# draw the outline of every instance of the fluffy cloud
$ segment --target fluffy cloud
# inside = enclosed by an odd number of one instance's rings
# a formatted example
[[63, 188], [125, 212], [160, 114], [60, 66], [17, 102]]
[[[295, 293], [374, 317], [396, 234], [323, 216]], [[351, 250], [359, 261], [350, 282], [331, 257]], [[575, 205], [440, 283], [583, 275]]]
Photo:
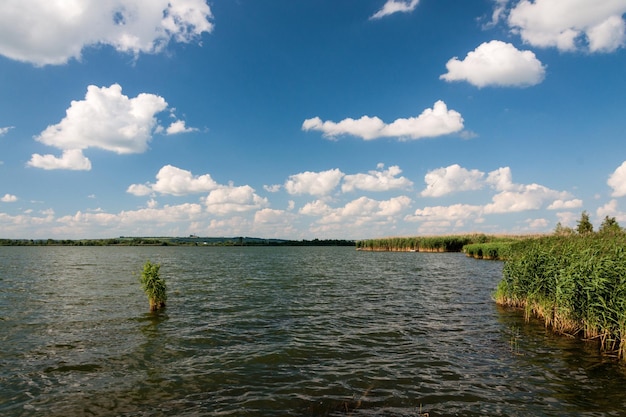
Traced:
[[610, 52], [624, 45], [626, 39], [624, 33], [625, 24], [622, 16], [626, 11], [626, 2], [622, 0], [608, 0], [599, 2], [595, 0], [523, 0], [510, 10], [508, 21], [510, 27], [521, 36], [524, 41], [534, 46], [541, 47], [556, 47], [562, 51], [571, 51], [579, 49], [585, 45], [593, 52]]
[[62, 64], [73, 58], [80, 59], [82, 51], [87, 46], [109, 45], [121, 52], [135, 54], [160, 52], [172, 41], [188, 43], [198, 39], [204, 33], [210, 33], [213, 28], [211, 11], [205, 0], [115, 0], [109, 1], [89, 0], [73, 1], [25, 0], [6, 0], [0, 10], [0, 54], [12, 59], [37, 65]]
[[0, 199], [1, 202], [8, 203], [16, 202], [19, 199], [14, 195], [12, 195], [7, 193], [1, 198]]
[[172, 122], [168, 128], [166, 130], [166, 134], [168, 135], [172, 135], [182, 133], [187, 133], [196, 131], [199, 129], [195, 128], [187, 127], [184, 121], [182, 120], [178, 120], [173, 122]]
[[458, 204], [447, 206], [436, 206], [426, 207], [422, 209], [417, 209], [413, 215], [405, 217], [407, 221], [422, 221], [445, 220], [474, 219], [478, 218], [482, 215], [483, 207], [478, 205]]
[[39, 142], [65, 150], [74, 149], [85, 149], [91, 147], [103, 149], [121, 154], [140, 153], [145, 151], [157, 122], [155, 115], [167, 109], [167, 102], [161, 97], [156, 95], [143, 93], [134, 98], [130, 98], [122, 94], [122, 87], [118, 84], [114, 84], [108, 87], [89, 86], [84, 100], [72, 101], [71, 105], [66, 111], [66, 115], [59, 124], [49, 126], [36, 138]]
[[372, 16], [371, 19], [379, 19], [386, 16], [396, 13], [401, 12], [405, 13], [412, 12], [417, 6], [420, 0], [387, 0], [383, 7]]
[[91, 170], [91, 163], [88, 158], [85, 157], [80, 149], [72, 149], [63, 151], [61, 158], [50, 154], [45, 155], [33, 154], [30, 160], [28, 161], [27, 166], [49, 170], [63, 169], [66, 170]]
[[322, 196], [330, 194], [338, 185], [345, 174], [338, 169], [329, 170], [320, 172], [305, 172], [293, 175], [285, 182], [284, 187], [289, 194], [308, 194], [314, 196]]
[[574, 199], [570, 200], [556, 200], [546, 208], [549, 210], [564, 210], [570, 209], [579, 208], [583, 206], [583, 201], [579, 199]]
[[615, 197], [622, 197], [626, 195], [626, 160], [608, 177], [607, 184], [613, 189], [612, 196]]
[[[167, 109], [168, 105], [164, 98], [157, 95], [142, 93], [131, 99], [122, 93], [122, 87], [118, 84], [114, 84], [109, 87], [88, 86], [84, 100], [73, 101], [66, 111], [66, 115], [59, 123], [49, 126], [35, 138], [38, 142], [64, 150], [63, 156], [59, 158], [49, 155], [34, 155], [28, 165], [48, 169], [90, 169], [91, 164], [81, 151], [88, 148], [97, 148], [121, 154], [140, 153], [146, 151], [154, 133], [160, 130], [156, 115]], [[168, 134], [180, 133], [195, 130], [186, 127], [183, 121], [175, 121], [167, 130]]]
[[426, 174], [425, 179], [427, 186], [420, 195], [431, 197], [439, 197], [456, 191], [479, 190], [486, 186], [497, 192], [492, 197], [491, 203], [480, 205], [457, 204], [449, 206], [434, 206], [417, 209], [413, 215], [405, 218], [410, 221], [429, 221], [438, 220], [481, 219], [484, 214], [492, 214], [509, 213], [540, 209], [547, 204], [549, 209], [573, 208], [581, 206], [583, 201], [571, 198], [570, 192], [559, 191], [537, 184], [515, 184], [512, 180], [512, 175], [509, 167], [503, 167], [486, 174], [478, 170], [468, 170], [455, 164], [448, 167], [436, 169]]
[[475, 169], [468, 170], [456, 164], [450, 166], [433, 170], [429, 172], [425, 175], [425, 180], [427, 187], [421, 193], [422, 196], [429, 197], [439, 197], [457, 191], [464, 191], [477, 190], [483, 188], [483, 183], [484, 173]]
[[518, 190], [514, 191], [504, 191], [497, 194], [492, 198], [492, 203], [485, 206], [483, 211], [487, 214], [496, 213], [507, 213], [531, 210], [539, 210], [546, 202], [550, 201], [566, 199], [570, 197], [569, 193], [553, 190], [541, 185], [535, 184], [528, 185], [521, 185], [517, 186]]
[[166, 165], [161, 168], [156, 176], [157, 181], [153, 184], [134, 184], [128, 187], [127, 192], [139, 196], [148, 195], [154, 192], [165, 194], [180, 196], [190, 194], [208, 192], [218, 188], [218, 184], [213, 180], [209, 174], [199, 176], [195, 176], [189, 171], [170, 165]]
[[239, 213], [259, 209], [265, 207], [269, 204], [267, 199], [257, 195], [252, 187], [247, 185], [236, 187], [231, 186], [227, 187], [221, 187], [210, 192], [205, 201], [206, 206], [209, 213], [220, 215], [226, 215], [232, 213]]
[[388, 125], [377, 117], [364, 116], [357, 120], [350, 118], [345, 119], [339, 122], [323, 121], [318, 117], [303, 121], [302, 129], [306, 131], [312, 130], [321, 131], [325, 137], [332, 138], [342, 135], [351, 135], [359, 137], [365, 140], [370, 140], [385, 137], [389, 137], [417, 139], [441, 136], [461, 131], [463, 127], [463, 119], [460, 113], [454, 110], [448, 110], [447, 105], [442, 101], [437, 101], [432, 108], [425, 109], [419, 116], [403, 119], [398, 119]]
[[301, 214], [313, 216], [320, 216], [317, 224], [342, 224], [363, 225], [384, 220], [388, 222], [394, 222], [396, 217], [411, 205], [411, 199], [406, 196], [399, 196], [390, 199], [381, 201], [375, 200], [365, 197], [361, 197], [348, 203], [344, 206], [339, 208], [331, 208], [326, 203], [319, 201], [307, 204], [300, 211]]
[[350, 192], [355, 190], [372, 191], [386, 191], [394, 189], [403, 189], [411, 187], [413, 183], [405, 177], [398, 177], [403, 171], [397, 166], [390, 166], [387, 170], [383, 170], [383, 165], [379, 164], [380, 171], [370, 171], [366, 174], [361, 173], [352, 175], [346, 175], [343, 179], [342, 192]]
[[480, 88], [487, 86], [504, 86], [525, 87], [539, 84], [545, 77], [545, 68], [532, 51], [521, 51], [515, 48], [512, 44], [494, 40], [482, 44], [468, 54], [462, 61], [455, 57], [449, 60], [446, 66], [448, 72], [439, 77], [447, 81], [466, 81]]

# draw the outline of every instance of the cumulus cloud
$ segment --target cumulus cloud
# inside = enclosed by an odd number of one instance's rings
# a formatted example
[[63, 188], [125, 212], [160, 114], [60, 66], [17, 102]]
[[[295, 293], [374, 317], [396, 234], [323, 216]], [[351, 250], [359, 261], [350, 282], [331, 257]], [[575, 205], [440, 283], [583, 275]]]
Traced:
[[481, 189], [484, 184], [484, 173], [476, 169], [470, 170], [463, 168], [457, 164], [454, 164], [444, 168], [439, 168], [428, 172], [425, 176], [426, 187], [420, 194], [425, 197], [438, 197], [458, 191], [468, 191]]
[[418, 117], [400, 118], [389, 124], [384, 123], [380, 118], [376, 117], [363, 116], [359, 119], [348, 118], [339, 122], [323, 121], [318, 117], [307, 119], [303, 122], [302, 129], [306, 131], [312, 130], [321, 131], [325, 137], [332, 138], [342, 135], [350, 135], [360, 137], [365, 140], [369, 140], [386, 137], [418, 139], [445, 135], [461, 131], [463, 127], [463, 119], [460, 113], [454, 110], [448, 110], [447, 105], [439, 99], [432, 108], [425, 109]]
[[579, 199], [563, 200], [558, 199], [551, 204], [546, 208], [549, 210], [559, 210], [579, 208], [583, 206], [583, 201]]
[[[109, 87], [88, 86], [85, 99], [72, 101], [64, 117], [59, 123], [49, 126], [34, 139], [40, 142], [63, 150], [63, 156], [59, 158], [49, 155], [34, 155], [29, 165], [49, 169], [90, 169], [90, 163], [80, 151], [89, 148], [96, 148], [121, 154], [141, 153], [146, 151], [154, 133], [159, 129], [156, 115], [167, 109], [168, 105], [164, 98], [154, 94], [142, 93], [131, 99], [122, 93], [122, 87], [118, 84], [114, 84]], [[167, 131], [168, 134], [180, 133], [195, 130], [186, 127], [183, 121], [174, 121]]]
[[414, 184], [409, 180], [403, 176], [398, 177], [403, 171], [397, 166], [392, 166], [385, 170], [383, 165], [379, 164], [379, 171], [370, 171], [366, 174], [362, 173], [351, 175], [347, 175], [343, 178], [342, 191], [349, 192], [357, 190], [370, 191], [386, 191], [394, 189], [404, 189], [409, 188]]
[[10, 194], [7, 193], [1, 198], [0, 199], [1, 202], [8, 203], [16, 202], [18, 200], [17, 196]]
[[203, 33], [210, 33], [213, 29], [211, 9], [204, 0], [114, 0], [110, 1], [86, 0], [68, 2], [43, 0], [7, 0], [0, 9], [0, 54], [12, 59], [40, 66], [67, 63], [71, 58], [80, 59], [83, 49], [90, 46], [109, 45], [121, 52], [137, 55], [141, 53], [159, 53], [172, 41], [187, 43], [198, 40]]
[[197, 128], [187, 127], [184, 120], [176, 120], [170, 124], [166, 130], [166, 134], [168, 135], [172, 135], [182, 133], [186, 133], [193, 132], [198, 130]]
[[626, 160], [608, 177], [607, 184], [613, 189], [612, 196], [615, 197], [621, 197], [626, 196]]
[[520, 35], [525, 42], [537, 47], [555, 47], [562, 51], [572, 51], [587, 47], [592, 52], [611, 52], [624, 45], [626, 39], [624, 34], [625, 23], [622, 16], [626, 11], [626, 2], [622, 0], [599, 1], [593, 0], [522, 0], [511, 9], [508, 18], [508, 23], [512, 30]]
[[327, 171], [317, 172], [305, 172], [293, 175], [291, 175], [284, 185], [285, 190], [292, 195], [306, 194], [314, 196], [324, 196], [330, 194], [338, 185], [345, 174], [338, 169], [332, 169]]
[[102, 149], [120, 154], [139, 153], [147, 150], [149, 140], [157, 123], [156, 114], [163, 111], [167, 108], [167, 102], [161, 97], [156, 95], [143, 93], [134, 98], [130, 98], [122, 94], [122, 87], [118, 84], [114, 84], [108, 87], [89, 86], [84, 100], [73, 101], [66, 111], [66, 116], [58, 124], [49, 126], [35, 139], [44, 144], [66, 150], [71, 149], [85, 149], [91, 147]]
[[538, 184], [530, 184], [526, 185], [519, 185], [517, 191], [503, 191], [493, 196], [492, 203], [488, 204], [484, 207], [485, 214], [496, 213], [507, 213], [531, 210], [537, 210], [544, 206], [546, 202], [550, 201], [566, 199], [571, 195], [567, 192], [557, 191]]
[[128, 187], [127, 192], [139, 196], [148, 195], [154, 192], [164, 194], [179, 196], [197, 193], [208, 192], [215, 189], [219, 186], [211, 177], [208, 173], [200, 176], [195, 176], [189, 171], [170, 165], [165, 165], [159, 171], [156, 176], [156, 183], [138, 184], [133, 184]]
[[412, 221], [424, 221], [447, 220], [476, 219], [482, 216], [483, 207], [478, 205], [458, 204], [447, 206], [431, 206], [416, 210], [413, 215], [407, 216], [405, 220]]
[[225, 187], [221, 187], [210, 192], [204, 201], [209, 213], [220, 215], [226, 215], [232, 213], [237, 213], [260, 209], [269, 205], [268, 200], [257, 195], [252, 187], [247, 185], [237, 187], [231, 186]]
[[396, 221], [396, 217], [411, 205], [411, 199], [406, 196], [399, 196], [390, 199], [381, 201], [363, 197], [348, 202], [345, 206], [337, 208], [332, 208], [325, 203], [319, 200], [305, 205], [300, 211], [301, 214], [321, 217], [317, 222], [319, 224], [342, 224], [343, 226], [354, 225], [363, 225], [383, 221], [394, 223]]
[[480, 88], [488, 86], [519, 87], [525, 87], [538, 84], [545, 78], [545, 68], [532, 51], [520, 51], [511, 44], [500, 41], [495, 40], [481, 44], [473, 51], [470, 51], [462, 61], [455, 57], [449, 60], [446, 65], [448, 72], [439, 77], [446, 81], [466, 81], [475, 86]]
[[88, 171], [91, 170], [91, 163], [87, 157], [85, 157], [80, 149], [71, 149], [63, 151], [61, 158], [50, 154], [43, 155], [37, 154], [33, 154], [27, 164], [27, 166], [49, 170], [63, 169], [66, 170], [84, 170]]
[[471, 219], [480, 220], [484, 214], [494, 214], [509, 213], [533, 210], [537, 210], [547, 205], [549, 209], [574, 208], [582, 205], [582, 201], [578, 199], [572, 199], [569, 192], [554, 190], [538, 184], [517, 184], [512, 181], [512, 175], [509, 167], [503, 167], [486, 174], [478, 170], [469, 170], [455, 164], [448, 167], [436, 169], [426, 174], [425, 179], [427, 186], [422, 192], [421, 196], [438, 197], [457, 191], [479, 190], [486, 187], [494, 191], [490, 203], [479, 205], [456, 204], [449, 206], [433, 206], [417, 209], [414, 214], [405, 218], [410, 221], [430, 221]]
[[379, 19], [386, 16], [396, 13], [400, 12], [407, 13], [412, 12], [417, 6], [420, 0], [387, 0], [381, 9], [371, 16], [371, 19]]

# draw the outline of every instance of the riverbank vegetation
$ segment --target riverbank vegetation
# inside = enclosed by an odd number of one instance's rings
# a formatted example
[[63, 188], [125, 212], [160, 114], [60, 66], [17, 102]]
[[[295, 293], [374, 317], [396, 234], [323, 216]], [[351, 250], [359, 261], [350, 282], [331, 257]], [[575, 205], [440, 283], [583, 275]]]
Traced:
[[598, 232], [594, 232], [584, 212], [576, 229], [566, 230], [558, 225], [553, 235], [518, 242], [510, 246], [503, 271], [503, 279], [498, 285], [494, 297], [499, 305], [523, 308], [527, 319], [533, 315], [539, 317], [549, 327], [559, 333], [581, 337], [588, 340], [598, 340], [603, 351], [613, 354], [626, 361], [626, 234], [613, 218], [606, 217]]
[[510, 244], [521, 240], [533, 237], [525, 235], [515, 236], [502, 236], [479, 234], [435, 236], [399, 237], [362, 240], [356, 242], [356, 249], [366, 251], [387, 251], [410, 252], [463, 252], [470, 256], [483, 259], [501, 259], [499, 253], [504, 253]]

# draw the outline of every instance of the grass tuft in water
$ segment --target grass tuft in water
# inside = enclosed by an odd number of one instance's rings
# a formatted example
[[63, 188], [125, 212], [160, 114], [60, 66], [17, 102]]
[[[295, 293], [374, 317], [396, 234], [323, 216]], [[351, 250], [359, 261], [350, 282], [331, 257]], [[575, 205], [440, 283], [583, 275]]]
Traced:
[[149, 299], [150, 311], [156, 311], [165, 307], [167, 299], [166, 284], [164, 280], [160, 275], [160, 264], [155, 264], [147, 260], [143, 267], [140, 279], [143, 289]]

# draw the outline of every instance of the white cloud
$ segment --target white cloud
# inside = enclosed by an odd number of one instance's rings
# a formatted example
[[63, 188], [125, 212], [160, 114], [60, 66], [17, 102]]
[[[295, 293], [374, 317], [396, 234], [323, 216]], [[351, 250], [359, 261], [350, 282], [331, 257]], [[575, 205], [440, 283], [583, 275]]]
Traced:
[[481, 220], [484, 214], [492, 214], [511, 213], [532, 210], [537, 210], [548, 204], [548, 209], [573, 208], [581, 206], [583, 201], [576, 199], [572, 199], [570, 193], [563, 191], [559, 191], [537, 184], [513, 184], [511, 171], [509, 167], [503, 167], [486, 174], [478, 170], [468, 170], [455, 164], [448, 167], [431, 171], [424, 177], [428, 187], [422, 191], [421, 196], [438, 197], [457, 191], [478, 190], [486, 186], [497, 192], [493, 195], [490, 203], [483, 205], [456, 204], [449, 206], [434, 206], [417, 209], [413, 215], [405, 218], [410, 221], [431, 221], [469, 219]]
[[626, 221], [626, 212], [619, 211], [617, 200], [613, 199], [607, 203], [603, 206], [599, 207], [596, 211], [596, 215], [598, 219], [603, 219], [607, 216], [611, 217], [615, 217], [622, 227]]
[[568, 199], [570, 196], [568, 192], [562, 192], [553, 190], [541, 185], [535, 184], [528, 185], [519, 185], [517, 191], [503, 191], [493, 196], [491, 204], [487, 204], [484, 208], [485, 214], [498, 213], [507, 213], [531, 210], [539, 210], [546, 202], [550, 201]]
[[406, 217], [406, 220], [411, 221], [433, 221], [444, 220], [475, 219], [480, 218], [482, 215], [483, 207], [478, 205], [458, 204], [447, 206], [435, 206], [425, 207], [421, 209], [417, 209], [414, 214]]
[[607, 184], [613, 189], [612, 196], [615, 197], [621, 197], [626, 196], [626, 160], [608, 177]]
[[463, 168], [457, 164], [446, 167], [433, 170], [429, 172], [425, 175], [425, 181], [427, 186], [421, 193], [422, 196], [429, 197], [439, 197], [454, 192], [461, 191], [480, 190], [483, 186], [484, 173], [476, 169], [470, 170]]
[[558, 199], [560, 200], [556, 200], [546, 208], [549, 210], [559, 210], [579, 208], [583, 206], [583, 201], [579, 199], [566, 200], [562, 200]]
[[6, 134], [10, 130], [14, 128], [13, 126], [9, 126], [5, 127], [0, 127], [0, 136], [2, 136]]
[[338, 169], [332, 169], [327, 171], [317, 172], [305, 172], [293, 175], [291, 175], [284, 185], [286, 191], [290, 194], [308, 194], [314, 196], [324, 196], [330, 194], [338, 185], [345, 174]]
[[384, 221], [388, 223], [392, 223], [396, 221], [397, 216], [410, 206], [411, 202], [410, 198], [406, 196], [399, 196], [387, 200], [379, 201], [364, 197], [356, 199], [339, 208], [331, 208], [325, 202], [318, 201], [304, 207], [299, 211], [303, 214], [321, 216], [317, 223], [322, 224], [367, 225], [368, 223]]
[[412, 12], [417, 6], [420, 0], [387, 0], [383, 7], [372, 16], [371, 19], [379, 19], [386, 16], [396, 13], [401, 12], [405, 13]]
[[461, 131], [463, 127], [463, 119], [460, 113], [454, 110], [448, 110], [447, 105], [441, 100], [436, 102], [432, 108], [425, 109], [419, 116], [396, 120], [389, 124], [384, 123], [379, 117], [364, 116], [357, 120], [350, 118], [345, 119], [339, 122], [323, 121], [318, 117], [303, 121], [302, 129], [306, 131], [312, 130], [321, 131], [325, 137], [332, 138], [342, 135], [351, 135], [359, 137], [365, 140], [369, 140], [386, 137], [418, 139], [445, 135]]
[[547, 219], [541, 218], [537, 218], [539, 219], [528, 219], [524, 222], [528, 225], [528, 230], [544, 230], [548, 227], [549, 223]]
[[206, 206], [209, 213], [221, 215], [226, 215], [232, 213], [237, 213], [260, 209], [269, 205], [268, 200], [257, 195], [252, 187], [246, 185], [237, 187], [230, 186], [228, 187], [221, 187], [210, 192], [205, 201]]
[[133, 184], [128, 187], [127, 192], [134, 195], [139, 196], [144, 196], [149, 195], [153, 193], [151, 186], [142, 184]]
[[263, 187], [267, 192], [274, 193], [278, 192], [283, 187], [279, 184], [276, 184], [272, 185], [264, 185]]
[[180, 196], [190, 194], [207, 192], [216, 189], [219, 185], [213, 180], [209, 174], [199, 176], [195, 176], [189, 171], [170, 165], [166, 165], [161, 168], [156, 176], [157, 181], [153, 184], [134, 184], [128, 187], [127, 192], [139, 196], [148, 195], [154, 192], [165, 194]]
[[172, 135], [182, 133], [186, 133], [193, 132], [199, 130], [196, 128], [188, 127], [186, 126], [184, 121], [182, 120], [177, 120], [173, 122], [172, 122], [168, 128], [166, 130], [166, 134], [168, 135]]
[[156, 95], [143, 93], [131, 99], [122, 94], [122, 87], [118, 84], [114, 84], [108, 87], [89, 86], [84, 100], [72, 101], [71, 105], [66, 111], [66, 116], [58, 124], [49, 126], [35, 139], [39, 142], [65, 150], [85, 149], [90, 147], [103, 149], [121, 154], [138, 153], [146, 151], [154, 129], [157, 123], [155, 115], [167, 108], [167, 102], [161, 97]]
[[350, 192], [355, 190], [372, 191], [386, 191], [394, 189], [405, 189], [411, 187], [413, 183], [405, 177], [398, 177], [403, 171], [397, 166], [391, 166], [386, 170], [382, 170], [383, 166], [380, 166], [381, 171], [371, 171], [367, 174], [362, 173], [351, 175], [346, 175], [343, 179], [342, 192]]
[[7, 193], [1, 198], [0, 199], [1, 202], [8, 203], [16, 202], [18, 200], [17, 196], [10, 194]]
[[68, 150], [64, 150], [60, 158], [50, 154], [45, 155], [33, 154], [30, 161], [28, 161], [27, 166], [49, 170], [63, 169], [66, 170], [91, 170], [91, 163], [88, 158], [85, 157], [80, 149], [70, 149]]
[[475, 86], [481, 88], [486, 86], [525, 87], [539, 84], [545, 77], [545, 68], [532, 51], [520, 51], [511, 44], [500, 41], [494, 40], [482, 44], [468, 54], [462, 61], [455, 57], [449, 60], [446, 65], [448, 72], [439, 78], [448, 81], [466, 81]]
[[63, 64], [72, 58], [80, 59], [83, 48], [108, 44], [120, 52], [135, 54], [160, 52], [172, 41], [188, 43], [199, 39], [203, 33], [210, 33], [213, 29], [211, 9], [204, 0], [115, 0], [109, 1], [89, 0], [67, 1], [31, 0], [6, 0], [0, 10], [0, 54], [12, 59], [41, 66], [51, 64]]
[[626, 11], [626, 0], [606, 0], [602, 1], [592, 0], [521, 0], [509, 13], [508, 22], [513, 31], [519, 33], [524, 41], [534, 46], [541, 47], [555, 47], [562, 51], [571, 51], [579, 49], [586, 45], [591, 52], [610, 52], [624, 45], [625, 40], [623, 15]]

